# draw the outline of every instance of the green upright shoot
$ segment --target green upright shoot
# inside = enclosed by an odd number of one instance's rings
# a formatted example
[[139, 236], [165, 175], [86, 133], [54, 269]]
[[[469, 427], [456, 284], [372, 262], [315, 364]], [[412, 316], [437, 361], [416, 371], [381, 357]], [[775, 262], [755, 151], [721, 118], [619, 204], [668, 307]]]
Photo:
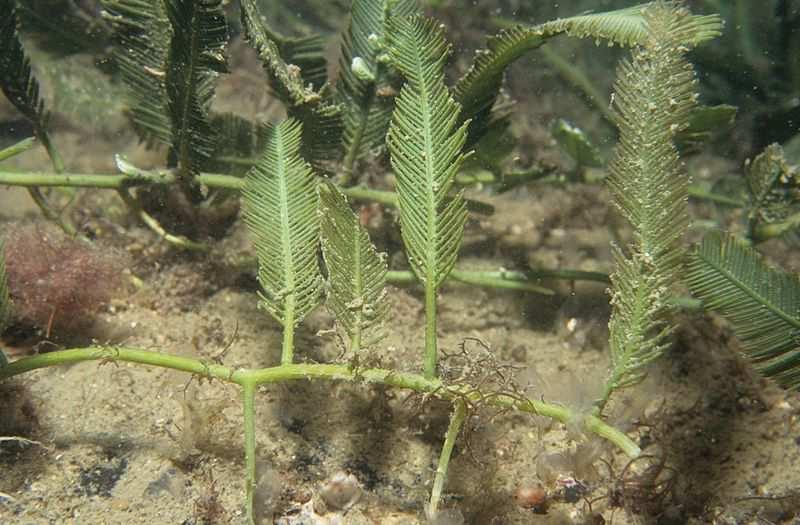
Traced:
[[452, 97], [444, 83], [443, 67], [450, 51], [441, 26], [435, 21], [419, 17], [394, 19], [390, 52], [391, 60], [408, 80], [398, 98], [387, 138], [392, 164], [397, 177], [401, 231], [410, 265], [425, 287], [426, 337], [424, 360], [424, 375], [429, 378], [435, 377], [437, 372], [436, 295], [439, 287], [454, 267], [462, 240], [467, 211], [462, 192], [450, 195], [454, 179], [465, 157], [463, 150], [468, 122], [458, 125], [459, 105]]
[[661, 355], [669, 343], [668, 337], [673, 328], [664, 316], [669, 307], [670, 286], [678, 279], [684, 256], [683, 237], [689, 222], [687, 203], [689, 179], [674, 143], [674, 136], [687, 127], [689, 114], [696, 103], [694, 71], [685, 55], [693, 44], [715, 37], [719, 33], [720, 23], [717, 16], [695, 17], [674, 3], [656, 2], [644, 11], [647, 35], [630, 60], [624, 60], [618, 69], [614, 100], [615, 121], [620, 130], [620, 138], [611, 164], [608, 182], [615, 207], [633, 228], [633, 240], [628, 247], [613, 246], [616, 270], [612, 275], [612, 312], [609, 324], [612, 367], [604, 391], [596, 406], [600, 413], [613, 392], [638, 383], [644, 376], [646, 365]]
[[255, 244], [259, 264], [258, 280], [262, 288], [260, 295], [262, 305], [283, 327], [281, 364], [289, 364], [293, 362], [295, 328], [319, 302], [320, 284], [317, 250], [319, 238], [319, 223], [317, 213], [317, 178], [309, 165], [299, 154], [301, 143], [302, 125], [294, 119], [288, 119], [266, 130], [266, 145], [259, 163], [247, 173], [243, 191], [244, 205], [244, 218]]
[[383, 324], [388, 314], [388, 303], [385, 288], [387, 269], [385, 254], [379, 254], [371, 241], [365, 228], [360, 225], [358, 217], [352, 212], [344, 195], [332, 183], [324, 183], [319, 185], [320, 201], [319, 214], [321, 225], [322, 251], [328, 276], [326, 289], [327, 305], [349, 343], [349, 349], [356, 359], [361, 349], [374, 346], [383, 336]]

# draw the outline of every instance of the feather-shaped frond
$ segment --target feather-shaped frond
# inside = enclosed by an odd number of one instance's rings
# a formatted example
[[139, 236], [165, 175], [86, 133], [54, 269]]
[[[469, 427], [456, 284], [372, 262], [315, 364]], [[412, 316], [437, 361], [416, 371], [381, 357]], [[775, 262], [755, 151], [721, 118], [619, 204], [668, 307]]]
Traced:
[[633, 227], [633, 241], [628, 255], [615, 246], [616, 271], [612, 274], [612, 315], [609, 323], [612, 367], [603, 404], [613, 390], [634, 384], [644, 376], [643, 367], [663, 351], [670, 330], [662, 318], [668, 305], [669, 287], [678, 276], [684, 254], [682, 239], [688, 225], [688, 178], [674, 142], [675, 135], [688, 126], [689, 115], [696, 102], [694, 72], [686, 57], [688, 37], [698, 20], [672, 3], [654, 3], [644, 13], [647, 33], [642, 46], [636, 48], [631, 59], [622, 61], [617, 72], [613, 112], [621, 135], [609, 168], [610, 174], [608, 181], [614, 205]]
[[618, 70], [614, 93], [614, 118], [620, 132], [619, 143], [609, 167], [610, 175], [608, 182], [615, 206], [633, 227], [635, 242], [644, 256], [651, 260], [667, 280], [672, 278], [682, 258], [682, 251], [678, 248], [688, 223], [687, 201], [688, 179], [674, 143], [675, 135], [687, 127], [689, 115], [696, 103], [693, 68], [685, 58], [686, 48], [681, 36], [684, 32], [683, 24], [692, 19], [671, 8], [655, 5], [648, 10], [652, 34], [645, 46], [635, 50], [631, 60], [623, 60]]
[[310, 38], [298, 40], [276, 40], [277, 36], [267, 25], [254, 0], [241, 0], [242, 23], [248, 40], [258, 54], [269, 79], [271, 88], [286, 106], [289, 116], [302, 122], [304, 131], [303, 144], [303, 152], [308, 160], [316, 164], [320, 161], [334, 159], [339, 155], [342, 132], [341, 107], [313, 89], [319, 81], [320, 69], [320, 61], [313, 57], [318, 40]]
[[167, 14], [173, 29], [166, 75], [167, 98], [172, 124], [172, 151], [178, 163], [182, 178], [187, 180], [196, 175], [202, 170], [212, 155], [215, 141], [215, 131], [210, 124], [209, 112], [214, 93], [215, 83], [219, 74], [225, 72], [227, 67], [224, 52], [228, 39], [228, 34], [222, 0], [165, 0]]
[[732, 237], [718, 232], [711, 232], [705, 236], [701, 244], [690, 258], [687, 282], [694, 295], [701, 299], [707, 308], [716, 311], [729, 320], [742, 344], [745, 356], [752, 361], [759, 372], [774, 379], [785, 388], [800, 389], [800, 281], [796, 276], [768, 266], [757, 251]]
[[95, 18], [95, 2], [91, 3], [59, 0], [26, 0], [18, 2], [18, 12], [23, 32], [35, 39], [37, 48], [47, 52], [50, 56], [61, 57], [78, 53], [90, 53], [96, 56], [105, 52], [108, 42], [108, 28]]
[[349, 206], [345, 197], [332, 183], [324, 183], [319, 185], [320, 201], [319, 213], [321, 224], [322, 250], [328, 274], [327, 306], [333, 313], [338, 324], [344, 331], [349, 341], [352, 352], [375, 345], [383, 336], [382, 329], [388, 313], [388, 303], [384, 287], [388, 268], [385, 255], [378, 253], [367, 232]]
[[0, 0], [0, 60], [0, 87], [7, 98], [32, 124], [37, 138], [42, 138], [46, 129], [47, 113], [44, 107], [44, 102], [40, 97], [38, 80], [32, 75], [30, 63], [21, 44], [18, 33], [18, 20], [16, 9], [15, 0]]
[[269, 27], [258, 9], [256, 0], [241, 0], [241, 18], [246, 37], [251, 46], [256, 50], [269, 77], [271, 87], [282, 101], [290, 107], [298, 106], [319, 100], [319, 94], [307, 85], [299, 65], [287, 62], [282, 54], [274, 33]]
[[341, 152], [341, 139], [343, 131], [342, 114], [341, 106], [333, 103], [327, 97], [317, 102], [294, 107], [287, 110], [289, 116], [302, 122], [304, 131], [302, 147], [302, 154], [318, 169], [324, 169], [324, 161], [339, 159]]
[[613, 391], [631, 386], [639, 382], [644, 378], [646, 365], [659, 357], [668, 346], [668, 338], [672, 328], [661, 319], [669, 296], [665, 281], [661, 276], [654, 272], [652, 262], [637, 254], [632, 257], [627, 257], [618, 246], [613, 246], [615, 270], [611, 277], [613, 292], [611, 304], [613, 309], [609, 324], [609, 342], [612, 360], [612, 368], [607, 384], [604, 402]]
[[300, 73], [305, 84], [310, 85], [315, 90], [321, 89], [327, 81], [328, 74], [327, 70], [326, 47], [327, 43], [325, 38], [319, 34], [295, 38], [285, 37], [277, 38], [278, 51], [287, 63], [295, 65], [300, 68]]
[[243, 175], [249, 167], [239, 162], [232, 161], [232, 159], [253, 158], [260, 154], [263, 149], [263, 134], [258, 126], [244, 117], [231, 113], [211, 114], [211, 125], [216, 131], [218, 138], [214, 147], [213, 157], [207, 165], [210, 172]]
[[260, 160], [247, 174], [243, 191], [244, 205], [244, 218], [255, 244], [259, 264], [258, 279], [263, 291], [261, 297], [263, 306], [288, 330], [293, 330], [318, 303], [320, 288], [318, 260], [319, 222], [317, 214], [317, 179], [311, 168], [299, 155], [302, 132], [302, 124], [294, 119], [288, 119], [266, 131], [265, 147]]
[[11, 318], [11, 302], [8, 287], [5, 265], [5, 258], [4, 239], [0, 237], [0, 334], [4, 330]]
[[112, 24], [114, 48], [113, 56], [128, 92], [130, 113], [133, 124], [140, 138], [151, 146], [156, 142], [172, 145], [172, 123], [170, 119], [166, 90], [166, 66], [169, 54], [169, 44], [172, 32], [163, 1], [159, 0], [103, 0], [104, 16]]
[[408, 17], [416, 11], [416, 2], [412, 0], [353, 0], [349, 27], [343, 38], [340, 62], [340, 75], [338, 90], [344, 102], [344, 127], [343, 142], [345, 154], [345, 169], [352, 169], [353, 163], [371, 149], [384, 143], [393, 107], [393, 94], [398, 85], [392, 66], [380, 57], [386, 53], [388, 28], [392, 17]]
[[[647, 29], [644, 14], [656, 2], [618, 10], [559, 19], [536, 26], [521, 25], [502, 31], [488, 40], [487, 49], [477, 52], [473, 64], [455, 87], [455, 98], [462, 106], [462, 120], [473, 118], [471, 135], [481, 134], [481, 130], [487, 123], [489, 114], [501, 88], [505, 71], [510, 64], [528, 52], [539, 47], [553, 37], [564, 34], [580, 38], [589, 38], [608, 41], [623, 46], [631, 46], [643, 44], [647, 34]], [[682, 30], [686, 33], [679, 36], [681, 43], [691, 47], [719, 35], [720, 21], [718, 15], [695, 16], [687, 13], [692, 23], [684, 23]], [[675, 8], [674, 2], [661, 3], [664, 7]]]
[[785, 220], [793, 213], [797, 213], [800, 208], [800, 168], [789, 165], [784, 156], [783, 150], [780, 145], [774, 144], [769, 146], [752, 161], [747, 170], [747, 181], [750, 198], [748, 216], [750, 231], [750, 237], [754, 240], [759, 240], [758, 230], [760, 226], [778, 223]]
[[444, 83], [443, 66], [450, 52], [441, 27], [434, 21], [420, 17], [392, 19], [392, 44], [390, 48], [391, 59], [406, 78], [406, 83], [397, 99], [387, 140], [393, 167], [396, 173], [402, 235], [411, 266], [422, 282], [437, 288], [451, 270], [457, 257], [467, 216], [466, 206], [461, 191], [454, 196], [448, 195], [465, 156], [461, 153], [466, 137], [466, 122], [458, 128], [458, 116], [460, 107], [450, 95]]

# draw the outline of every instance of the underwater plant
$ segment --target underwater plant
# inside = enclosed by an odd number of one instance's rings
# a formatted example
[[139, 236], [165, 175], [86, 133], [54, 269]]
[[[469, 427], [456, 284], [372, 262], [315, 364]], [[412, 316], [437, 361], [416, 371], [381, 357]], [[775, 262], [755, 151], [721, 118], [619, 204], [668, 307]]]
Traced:
[[[604, 411], [613, 394], [642, 382], [649, 364], [665, 352], [675, 327], [672, 299], [684, 264], [689, 178], [674, 142], [690, 125], [690, 116], [697, 103], [696, 80], [686, 53], [721, 33], [719, 17], [693, 15], [678, 2], [661, 1], [605, 13], [589, 14], [500, 31], [452, 88], [446, 84], [445, 67], [451, 52], [442, 24], [421, 14], [412, 0], [353, 0], [350, 24], [342, 43], [339, 78], [328, 82], [322, 39], [285, 37], [268, 26], [256, 0], [240, 0], [241, 25], [287, 115], [278, 123], [259, 123], [211, 111], [216, 80], [226, 71], [227, 21], [222, 0], [105, 0], [105, 16], [111, 27], [117, 73], [128, 91], [128, 107], [134, 128], [144, 143], [166, 147], [166, 170], [145, 170], [118, 158], [119, 175], [66, 174], [49, 137], [46, 111], [16, 28], [15, 1], [4, 0], [0, 8], [8, 14], [0, 30], [5, 52], [0, 59], [0, 79], [4, 93], [32, 124], [34, 135], [50, 154], [56, 173], [0, 173], [0, 183], [28, 187], [42, 210], [72, 234], [77, 230], [52, 210], [42, 187], [90, 187], [116, 190], [125, 204], [165, 241], [191, 251], [205, 251], [213, 241], [199, 223], [240, 193], [243, 218], [257, 256], [258, 303], [282, 328], [280, 364], [262, 368], [231, 367], [214, 361], [119, 345], [100, 345], [62, 350], [0, 362], [1, 381], [43, 367], [94, 360], [158, 366], [238, 386], [241, 392], [244, 443], [245, 517], [254, 524], [257, 479], [256, 410], [258, 387], [301, 380], [337, 381], [404, 389], [445, 401], [451, 412], [424, 513], [432, 523], [446, 514], [441, 508], [451, 455], [469, 416], [486, 407], [520, 411], [555, 420], [603, 438], [632, 459], [641, 455], [639, 444], [606, 420]], [[442, 364], [437, 332], [439, 287], [449, 278], [474, 285], [553, 293], [512, 272], [480, 272], [455, 267], [469, 213], [487, 213], [487, 206], [465, 198], [458, 176], [468, 161], [492, 165], [491, 147], [508, 129], [508, 118], [498, 101], [507, 68], [519, 57], [559, 35], [605, 40], [634, 49], [618, 70], [610, 114], [619, 131], [619, 141], [609, 167], [612, 202], [633, 231], [630, 241], [613, 247], [615, 270], [611, 277], [610, 366], [602, 394], [588, 411], [529, 395], [511, 380], [497, 380], [502, 365], [488, 359], [482, 367], [466, 365], [457, 375]], [[369, 355], [392, 325], [387, 304], [388, 263], [351, 207], [351, 200], [374, 200], [397, 209], [402, 248], [411, 269], [402, 279], [418, 281], [424, 288], [425, 332], [419, 374], [373, 364]], [[312, 363], [295, 338], [295, 329], [323, 302], [332, 312], [343, 353], [336, 363]], [[393, 192], [367, 187], [366, 166], [388, 159], [396, 182]], [[171, 214], [196, 221], [186, 232], [173, 233], [160, 222]], [[14, 309], [6, 294], [4, 265], [0, 259], [0, 322]], [[717, 276], [695, 273], [690, 283], [702, 299]], [[737, 319], [745, 292], [727, 302], [708, 302]], [[765, 355], [781, 359], [788, 346], [770, 340]], [[784, 307], [797, 297], [778, 298], [772, 313], [785, 321]], [[797, 367], [791, 359], [765, 371], [772, 376]], [[796, 335], [797, 314], [788, 314], [793, 322], [774, 337]], [[758, 354], [763, 338], [756, 336], [752, 353]], [[19, 154], [29, 143], [0, 155]], [[499, 176], [489, 183], [506, 184]], [[566, 278], [591, 277], [573, 273]]]

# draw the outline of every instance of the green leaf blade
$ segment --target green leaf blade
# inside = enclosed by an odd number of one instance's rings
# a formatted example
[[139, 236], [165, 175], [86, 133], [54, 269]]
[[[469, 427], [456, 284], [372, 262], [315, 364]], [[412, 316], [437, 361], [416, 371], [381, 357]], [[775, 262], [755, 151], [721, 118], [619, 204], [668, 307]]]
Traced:
[[397, 175], [398, 201], [402, 234], [412, 267], [422, 281], [438, 287], [454, 266], [463, 235], [467, 212], [463, 194], [449, 195], [457, 172], [465, 157], [461, 152], [466, 140], [466, 123], [460, 127], [455, 127], [460, 107], [450, 95], [444, 84], [442, 68], [449, 52], [441, 27], [431, 20], [417, 17], [397, 20], [393, 32], [393, 44], [390, 50], [391, 58], [407, 80], [397, 100], [387, 140], [393, 166]]
[[687, 282], [694, 295], [701, 299], [706, 307], [717, 312], [730, 321], [742, 344], [745, 356], [754, 363], [756, 369], [768, 377], [772, 377], [785, 388], [800, 389], [800, 280], [794, 275], [769, 267], [757, 251], [732, 237], [716, 232], [708, 233], [690, 259]]
[[376, 344], [383, 336], [383, 324], [388, 316], [388, 304], [385, 291], [387, 268], [385, 254], [379, 254], [370, 240], [368, 233], [360, 224], [358, 218], [351, 210], [344, 195], [332, 183], [320, 184], [320, 205], [319, 212], [321, 224], [322, 250], [328, 273], [328, 285], [327, 304], [350, 341], [350, 350], [355, 352]]
[[262, 304], [272, 316], [288, 330], [293, 330], [318, 303], [320, 288], [317, 248], [319, 233], [319, 223], [316, 211], [317, 203], [316, 178], [312, 169], [300, 156], [302, 125], [294, 119], [288, 119], [266, 131], [266, 144], [260, 161], [247, 174], [243, 191], [244, 203], [244, 219], [254, 240], [259, 262], [258, 280], [263, 289]]

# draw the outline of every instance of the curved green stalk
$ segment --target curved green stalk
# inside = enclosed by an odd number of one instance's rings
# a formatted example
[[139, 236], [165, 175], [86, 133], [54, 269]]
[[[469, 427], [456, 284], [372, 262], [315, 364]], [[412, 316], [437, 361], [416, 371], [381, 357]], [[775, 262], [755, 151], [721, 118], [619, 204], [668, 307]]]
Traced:
[[310, 380], [315, 379], [385, 385], [431, 395], [446, 400], [468, 399], [474, 401], [482, 400], [491, 406], [522, 411], [547, 417], [563, 423], [573, 422], [582, 418], [585, 428], [608, 440], [630, 457], [637, 457], [641, 452], [638, 446], [622, 432], [593, 415], [581, 416], [568, 407], [533, 399], [523, 399], [511, 394], [482, 392], [472, 386], [464, 384], [446, 384], [438, 379], [427, 379], [421, 375], [380, 368], [354, 369], [347, 365], [327, 364], [292, 364], [260, 369], [236, 369], [193, 358], [172, 355], [134, 348], [133, 347], [89, 347], [57, 351], [19, 359], [0, 369], [0, 381], [34, 370], [53, 366], [96, 360], [113, 362], [117, 361], [130, 362], [182, 371], [203, 377], [243, 385], [247, 384], [262, 385], [298, 380]]
[[135, 212], [148, 227], [167, 242], [180, 248], [195, 251], [205, 252], [209, 251], [209, 246], [205, 244], [193, 241], [184, 236], [180, 235], [171, 234], [159, 223], [157, 219], [144, 210], [140, 203], [129, 193], [127, 189], [119, 189], [118, 194], [131, 211]]
[[11, 158], [28, 150], [32, 148], [36, 143], [36, 139], [33, 137], [29, 137], [18, 142], [4, 149], [0, 150], [0, 161], [3, 161], [9, 158]]
[[467, 414], [467, 407], [465, 401], [458, 399], [454, 404], [453, 412], [448, 427], [437, 467], [429, 504], [426, 513], [429, 520], [435, 520], [438, 513], [438, 507], [446, 479], [451, 455], [457, 438]]
[[246, 472], [245, 482], [246, 500], [246, 518], [248, 524], [255, 524], [254, 507], [254, 497], [256, 482], [256, 449], [255, 426], [255, 394], [257, 385], [254, 381], [250, 380], [241, 382], [242, 387], [244, 427], [245, 468]]

